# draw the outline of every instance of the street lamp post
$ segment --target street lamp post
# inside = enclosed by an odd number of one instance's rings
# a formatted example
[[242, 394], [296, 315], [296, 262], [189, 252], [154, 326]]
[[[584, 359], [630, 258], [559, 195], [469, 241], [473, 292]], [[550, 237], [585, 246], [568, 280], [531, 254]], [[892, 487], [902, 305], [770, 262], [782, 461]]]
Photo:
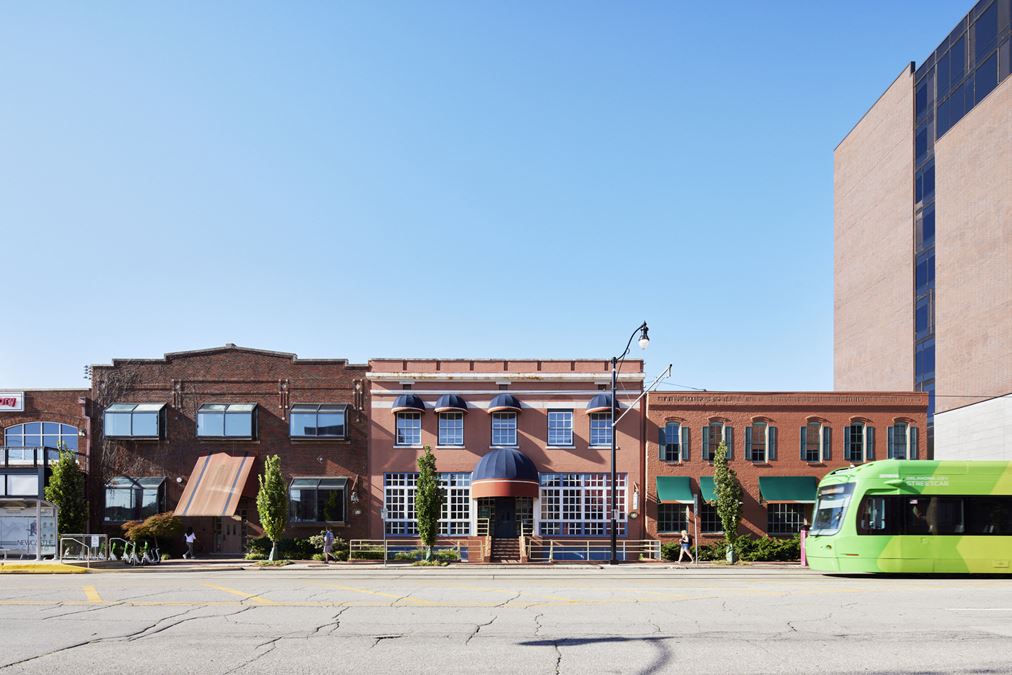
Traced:
[[611, 391], [611, 481], [610, 485], [611, 499], [611, 556], [610, 563], [613, 565], [618, 563], [617, 556], [617, 534], [618, 512], [617, 479], [617, 447], [616, 443], [617, 427], [617, 381], [618, 365], [626, 356], [630, 350], [633, 338], [639, 333], [640, 337], [638, 342], [640, 347], [645, 350], [649, 344], [648, 327], [645, 321], [633, 331], [622, 354], [611, 359], [612, 368]]

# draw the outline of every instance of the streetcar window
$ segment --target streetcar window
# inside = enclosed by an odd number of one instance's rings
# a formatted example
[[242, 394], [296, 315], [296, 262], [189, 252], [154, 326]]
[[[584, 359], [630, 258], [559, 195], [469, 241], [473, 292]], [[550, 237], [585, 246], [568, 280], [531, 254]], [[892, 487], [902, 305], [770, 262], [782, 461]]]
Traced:
[[858, 534], [885, 535], [897, 534], [899, 530], [898, 510], [895, 498], [884, 496], [866, 496], [862, 501], [859, 511], [857, 523]]
[[855, 485], [851, 483], [820, 488], [819, 492], [812, 525], [809, 535], [831, 535], [836, 533], [840, 530], [846, 510], [851, 498]]
[[965, 498], [966, 524], [966, 534], [975, 535], [1012, 535], [1012, 496], [977, 496]]

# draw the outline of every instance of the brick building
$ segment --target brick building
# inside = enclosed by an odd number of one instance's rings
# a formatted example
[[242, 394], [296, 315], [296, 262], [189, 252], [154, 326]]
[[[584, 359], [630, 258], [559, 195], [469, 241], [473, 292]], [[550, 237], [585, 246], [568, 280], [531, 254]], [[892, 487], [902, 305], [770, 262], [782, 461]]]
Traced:
[[367, 516], [358, 499], [367, 495], [367, 402], [366, 368], [337, 359], [300, 359], [296, 355], [230, 346], [169, 354], [159, 359], [115, 359], [111, 365], [94, 365], [92, 384], [94, 438], [91, 476], [93, 523], [111, 534], [118, 534], [122, 522], [170, 509], [196, 530], [201, 553], [240, 554], [248, 537], [260, 535], [254, 497], [265, 456], [277, 454], [290, 488], [291, 512], [290, 536], [305, 536], [319, 531], [325, 519], [343, 539], [366, 536]]
[[646, 501], [644, 513], [646, 535], [664, 540], [675, 538], [681, 530], [698, 531], [703, 542], [723, 536], [715, 508], [705, 502], [713, 499], [713, 455], [722, 439], [728, 444], [731, 462], [744, 490], [742, 531], [756, 535], [795, 534], [804, 520], [810, 520], [817, 482], [830, 470], [879, 458], [927, 458], [923, 432], [926, 424], [927, 393], [909, 392], [799, 392], [777, 393], [743, 392], [659, 392], [648, 393], [646, 419]]
[[[605, 361], [375, 359], [370, 361], [371, 413], [370, 454], [370, 533], [376, 539], [384, 532], [379, 508], [387, 508], [386, 533], [391, 536], [416, 536], [417, 526], [412, 509], [418, 460], [425, 445], [432, 448], [447, 496], [440, 534], [452, 537], [484, 536], [515, 541], [521, 531], [536, 538], [579, 540], [610, 538], [610, 364]], [[637, 405], [617, 425], [619, 505], [619, 536], [625, 539], [643, 539], [643, 528], [637, 512], [642, 480], [642, 414]], [[626, 361], [619, 377], [622, 413], [643, 389], [642, 361]]]

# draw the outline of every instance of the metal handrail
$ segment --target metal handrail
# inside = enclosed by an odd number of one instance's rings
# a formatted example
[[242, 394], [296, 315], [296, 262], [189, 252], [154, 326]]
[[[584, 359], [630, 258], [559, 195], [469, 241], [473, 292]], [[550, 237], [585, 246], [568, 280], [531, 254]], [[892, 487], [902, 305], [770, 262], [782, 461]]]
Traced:
[[[554, 561], [557, 548], [570, 552], [582, 553], [588, 561], [592, 559], [592, 555], [610, 555], [611, 548], [610, 540], [596, 539], [533, 539], [528, 540], [528, 558], [533, 561], [540, 560]], [[656, 540], [619, 540], [619, 549], [624, 559], [628, 560], [631, 554], [639, 559], [660, 560], [661, 556], [660, 542]]]

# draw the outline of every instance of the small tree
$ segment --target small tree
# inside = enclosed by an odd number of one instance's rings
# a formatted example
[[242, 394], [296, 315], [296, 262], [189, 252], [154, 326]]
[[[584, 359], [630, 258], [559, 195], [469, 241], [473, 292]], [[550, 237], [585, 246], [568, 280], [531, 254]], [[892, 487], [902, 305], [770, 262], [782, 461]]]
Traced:
[[179, 535], [182, 530], [182, 521], [171, 512], [166, 512], [149, 516], [143, 521], [128, 521], [121, 526], [124, 532], [125, 537], [131, 541], [136, 542], [149, 538], [153, 540], [156, 548], [160, 548], [159, 539], [170, 539]]
[[289, 512], [288, 494], [284, 479], [280, 469], [280, 459], [278, 455], [265, 457], [265, 467], [263, 475], [258, 476], [259, 488], [256, 501], [261, 525], [266, 536], [271, 540], [272, 544], [269, 560], [274, 561], [276, 552], [277, 542], [282, 536], [288, 524]]
[[58, 459], [52, 466], [52, 474], [44, 492], [45, 499], [58, 506], [58, 530], [60, 534], [75, 533], [84, 533], [87, 522], [87, 504], [84, 493], [85, 477], [77, 463], [74, 453], [61, 448]]
[[419, 473], [416, 486], [415, 503], [419, 534], [422, 543], [426, 548], [426, 560], [431, 560], [433, 546], [438, 535], [439, 519], [442, 509], [444, 497], [443, 492], [440, 487], [435, 458], [432, 453], [430, 446], [426, 445], [424, 449], [424, 453], [418, 460]]
[[721, 442], [714, 458], [714, 479], [716, 503], [716, 509], [729, 544], [729, 549], [733, 550], [738, 537], [738, 531], [742, 516], [742, 489], [735, 472], [728, 464], [726, 443]]

